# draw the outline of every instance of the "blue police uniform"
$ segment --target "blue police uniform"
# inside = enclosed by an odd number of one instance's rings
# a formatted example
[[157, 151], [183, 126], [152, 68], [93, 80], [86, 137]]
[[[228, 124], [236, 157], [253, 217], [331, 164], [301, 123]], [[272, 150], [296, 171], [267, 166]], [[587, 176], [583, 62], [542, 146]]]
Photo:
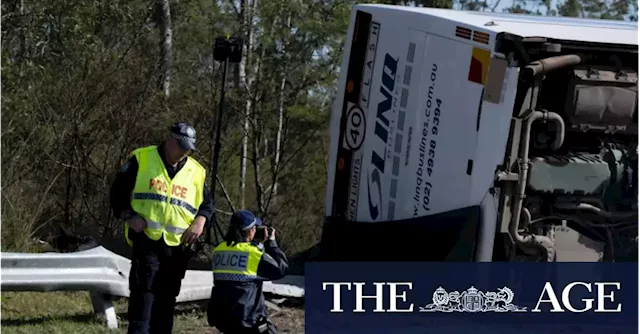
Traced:
[[[268, 321], [264, 303], [263, 286], [263, 281], [276, 280], [285, 276], [288, 269], [288, 261], [285, 255], [274, 240], [267, 240], [262, 247], [258, 242], [241, 242], [235, 243], [224, 241], [214, 249], [212, 265], [214, 277], [214, 282], [207, 312], [209, 324], [225, 334], [260, 333], [266, 333], [265, 328], [269, 328], [269, 333], [275, 333], [274, 325], [265, 326]], [[231, 228], [236, 227], [245, 230], [262, 223], [250, 211], [242, 210], [235, 213], [231, 219]]]

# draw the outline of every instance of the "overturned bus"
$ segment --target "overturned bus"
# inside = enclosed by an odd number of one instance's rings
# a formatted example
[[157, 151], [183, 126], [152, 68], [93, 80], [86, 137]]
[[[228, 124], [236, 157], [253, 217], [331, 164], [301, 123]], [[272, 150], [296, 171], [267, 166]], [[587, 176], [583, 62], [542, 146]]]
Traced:
[[382, 5], [357, 5], [353, 9], [342, 60], [337, 97], [332, 110], [330, 151], [326, 199], [326, 216], [321, 245], [322, 257], [327, 260], [508, 261], [616, 261], [637, 257], [638, 241], [637, 137], [638, 43], [637, 23], [629, 22], [533, 16]]

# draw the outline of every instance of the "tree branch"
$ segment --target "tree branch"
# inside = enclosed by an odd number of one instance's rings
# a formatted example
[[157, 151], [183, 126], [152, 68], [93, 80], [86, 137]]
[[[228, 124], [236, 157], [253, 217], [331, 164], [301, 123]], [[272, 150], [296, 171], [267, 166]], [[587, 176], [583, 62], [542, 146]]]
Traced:
[[218, 176], [219, 175], [215, 175], [216, 180], [224, 194], [227, 201], [227, 202], [233, 211], [234, 213], [236, 210], [236, 209], [226, 189], [226, 188]]

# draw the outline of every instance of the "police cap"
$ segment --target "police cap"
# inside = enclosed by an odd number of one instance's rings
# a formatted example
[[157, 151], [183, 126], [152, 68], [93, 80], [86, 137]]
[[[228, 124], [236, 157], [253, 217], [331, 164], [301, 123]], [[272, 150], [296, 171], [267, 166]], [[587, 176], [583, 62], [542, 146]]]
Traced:
[[177, 140], [182, 148], [186, 150], [196, 150], [196, 145], [195, 147], [196, 139], [196, 131], [192, 125], [188, 123], [175, 123], [170, 129], [171, 136]]
[[258, 220], [252, 212], [248, 210], [243, 210], [236, 211], [232, 216], [230, 222], [231, 225], [243, 230], [247, 230], [257, 225], [261, 225], [263, 222], [258, 223]]

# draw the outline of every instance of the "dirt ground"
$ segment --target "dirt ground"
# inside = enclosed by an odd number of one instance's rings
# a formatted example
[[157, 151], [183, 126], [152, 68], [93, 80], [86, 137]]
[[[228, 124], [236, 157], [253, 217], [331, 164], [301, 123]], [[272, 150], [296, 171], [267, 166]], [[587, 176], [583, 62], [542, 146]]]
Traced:
[[[304, 310], [297, 308], [283, 308], [279, 311], [271, 311], [270, 313], [271, 319], [277, 327], [280, 333], [284, 333], [299, 334], [304, 333]], [[220, 334], [217, 330], [213, 329], [211, 333], [216, 334]]]

